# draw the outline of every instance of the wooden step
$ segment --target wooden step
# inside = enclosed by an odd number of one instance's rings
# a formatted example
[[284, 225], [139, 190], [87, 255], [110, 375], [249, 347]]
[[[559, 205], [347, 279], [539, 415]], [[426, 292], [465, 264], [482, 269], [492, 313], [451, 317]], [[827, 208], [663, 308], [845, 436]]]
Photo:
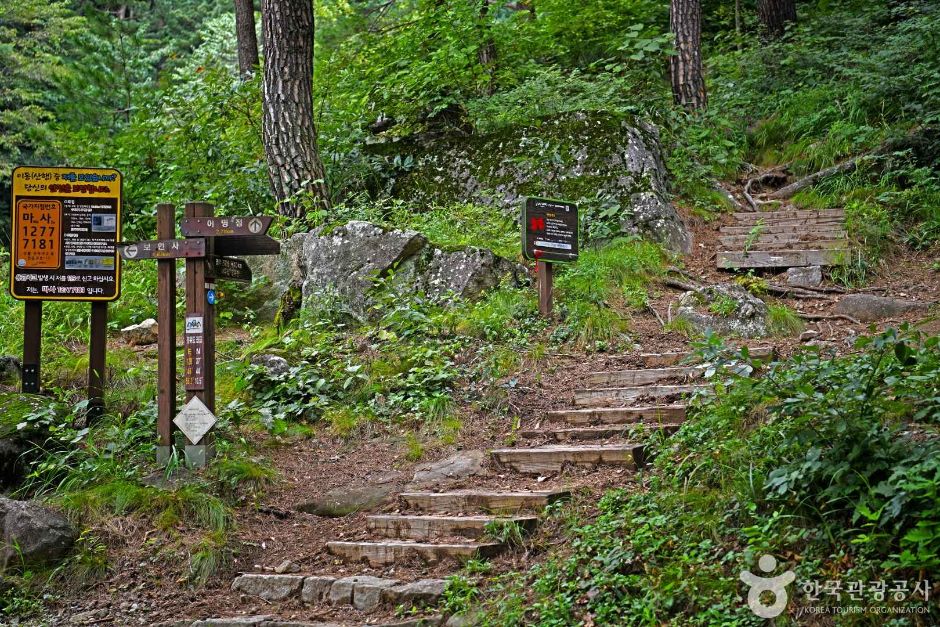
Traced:
[[642, 422], [654, 424], [659, 423], [677, 423], [683, 421], [686, 415], [686, 406], [681, 404], [644, 407], [575, 409], [552, 411], [546, 413], [546, 419], [565, 421], [570, 424], [582, 425], [599, 424], [628, 424]]
[[677, 367], [598, 372], [590, 373], [583, 379], [586, 385], [606, 387], [646, 385], [671, 380], [692, 380], [702, 378], [707, 366], [685, 366]]
[[511, 514], [524, 511], [529, 512], [539, 512], [551, 503], [570, 498], [570, 492], [566, 490], [557, 490], [524, 492], [505, 492], [478, 490], [465, 490], [439, 493], [427, 492], [400, 493], [400, 498], [412, 509], [429, 512], [468, 513], [481, 511], [497, 514]]
[[845, 265], [848, 258], [848, 251], [841, 249], [828, 249], [824, 250], [805, 250], [763, 251], [719, 251], [717, 257], [717, 267], [726, 269], [737, 268], [787, 268], [791, 267]]
[[753, 241], [749, 236], [734, 235], [719, 237], [720, 245], [727, 250], [743, 249], [754, 250], [825, 249], [847, 248], [848, 244], [845, 239], [819, 239], [814, 235], [786, 237], [774, 236], [760, 237]]
[[818, 226], [844, 226], [845, 222], [844, 216], [836, 218], [802, 218], [780, 219], [767, 219], [759, 223], [745, 222], [738, 221], [735, 226], [745, 226], [754, 231], [762, 232], [765, 228], [784, 226], [795, 226], [808, 228]]
[[757, 212], [736, 212], [732, 214], [735, 220], [741, 224], [755, 224], [759, 221], [778, 220], [782, 219], [833, 218], [845, 218], [845, 213], [844, 209], [838, 208], [832, 209], [810, 210], [755, 211]]
[[486, 525], [497, 521], [518, 524], [523, 532], [530, 533], [537, 527], [538, 519], [534, 516], [513, 516], [505, 517], [480, 515], [474, 516], [412, 515], [373, 515], [366, 517], [368, 529], [380, 537], [426, 541], [444, 538], [461, 537], [472, 539], [482, 538], [486, 533]]
[[555, 442], [564, 443], [582, 441], [588, 441], [605, 440], [620, 437], [635, 436], [635, 429], [658, 430], [663, 430], [668, 434], [675, 433], [682, 423], [632, 423], [627, 425], [569, 428], [538, 430], [528, 430], [520, 432], [522, 438], [537, 440], [547, 438]]
[[593, 445], [567, 446], [555, 445], [532, 448], [518, 448], [496, 449], [491, 452], [496, 461], [519, 472], [529, 474], [540, 474], [560, 471], [567, 465], [586, 467], [595, 467], [601, 465], [623, 466], [635, 471], [638, 463], [642, 463], [643, 446], [638, 444], [618, 444], [616, 445]]
[[[835, 238], [844, 237], [845, 233], [845, 229], [843, 224], [826, 224], [813, 226], [801, 225], [775, 225], [763, 226], [757, 231], [760, 235], [777, 234], [813, 234], [821, 237], [830, 238]], [[756, 231], [754, 226], [746, 226], [734, 225], [732, 226], [725, 226], [720, 228], [720, 234], [725, 235], [749, 235]]]
[[656, 385], [584, 389], [575, 389], [574, 401], [576, 405], [600, 407], [623, 403], [644, 397], [655, 398], [679, 397], [693, 393], [700, 390], [709, 389], [712, 385], [704, 384], [689, 384], [685, 385]]
[[339, 541], [327, 542], [326, 547], [329, 553], [349, 562], [358, 563], [365, 562], [374, 567], [391, 565], [414, 558], [433, 564], [449, 560], [463, 561], [468, 559], [494, 557], [505, 549], [505, 545], [497, 542], [471, 543], [425, 543], [389, 540], [376, 542], [357, 542]]
[[[640, 354], [640, 358], [646, 368], [656, 368], [673, 366], [691, 360], [698, 361], [696, 353], [686, 351], [684, 352], [650, 353]], [[751, 359], [758, 361], [767, 362], [771, 361], [775, 356], [775, 348], [771, 346], [755, 346], [753, 347], [748, 347]]]

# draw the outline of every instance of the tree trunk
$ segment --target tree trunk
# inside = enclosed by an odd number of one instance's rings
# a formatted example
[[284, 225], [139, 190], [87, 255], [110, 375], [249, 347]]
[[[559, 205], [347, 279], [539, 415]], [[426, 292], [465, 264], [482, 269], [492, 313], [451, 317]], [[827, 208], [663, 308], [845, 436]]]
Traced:
[[240, 75], [244, 78], [250, 76], [259, 63], [259, 56], [255, 25], [254, 4], [253, 0], [234, 0], [236, 21], [237, 50]]
[[670, 68], [672, 88], [675, 102], [688, 109], [703, 109], [708, 105], [703, 72], [701, 48], [701, 0], [671, 0], [670, 13], [670, 26], [675, 38], [676, 54], [670, 58]]
[[796, 5], [796, 0], [758, 0], [758, 16], [767, 37], [774, 39], [783, 35], [785, 31], [787, 23], [792, 22], [796, 22], [797, 18]]
[[478, 58], [480, 63], [488, 77], [488, 81], [485, 90], [488, 95], [492, 95], [495, 90], [495, 84], [496, 48], [488, 21], [490, 0], [481, 0], [479, 12], [480, 26], [483, 31], [483, 41], [478, 52]]
[[294, 218], [303, 217], [305, 208], [295, 197], [299, 192], [308, 192], [314, 208], [328, 210], [330, 205], [326, 186], [324, 169], [317, 150], [317, 135], [313, 115], [312, 90], [314, 23], [313, 7], [311, 0], [262, 0], [262, 32], [265, 55], [262, 91], [263, 101], [263, 139], [272, 191], [279, 204], [279, 214]]

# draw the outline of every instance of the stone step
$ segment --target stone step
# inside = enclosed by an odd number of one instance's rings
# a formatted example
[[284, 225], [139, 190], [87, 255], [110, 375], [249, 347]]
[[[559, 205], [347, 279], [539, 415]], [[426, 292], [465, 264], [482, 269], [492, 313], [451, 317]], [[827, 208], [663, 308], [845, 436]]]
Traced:
[[494, 514], [513, 514], [519, 512], [538, 512], [553, 502], [570, 498], [570, 492], [566, 490], [507, 492], [480, 490], [464, 490], [438, 493], [430, 492], [413, 492], [400, 494], [400, 498], [412, 509], [429, 512], [470, 513], [482, 511]]
[[[333, 621], [327, 622], [308, 622], [291, 619], [283, 619], [273, 615], [243, 615], [235, 617], [223, 617], [198, 620], [191, 623], [187, 621], [169, 621], [156, 624], [155, 627], [281, 627], [363, 627], [362, 621], [337, 623]], [[365, 627], [442, 627], [445, 623], [445, 618], [441, 616], [428, 616], [394, 619], [390, 622], [370, 623]]]
[[[653, 353], [646, 353], [639, 356], [643, 364], [647, 368], [660, 368], [674, 366], [692, 360], [699, 361], [695, 353], [687, 351], [681, 352]], [[775, 349], [771, 346], [755, 346], [753, 347], [748, 347], [751, 359], [759, 361], [768, 362], [772, 360], [775, 356]]]
[[603, 424], [630, 424], [640, 422], [655, 424], [660, 423], [678, 423], [684, 421], [686, 414], [686, 406], [681, 404], [643, 407], [613, 408], [598, 408], [559, 410], [546, 412], [545, 417], [550, 420], [556, 420], [578, 425]]
[[631, 431], [635, 430], [638, 424], [642, 424], [642, 428], [650, 430], [664, 430], [668, 435], [680, 429], [681, 423], [669, 423], [653, 424], [633, 423], [628, 425], [592, 427], [569, 428], [542, 430], [529, 430], [520, 432], [521, 437], [536, 440], [547, 438], [560, 443], [580, 441], [602, 440], [619, 437], [626, 437], [632, 435]]
[[814, 266], [846, 265], [849, 254], [846, 249], [823, 249], [817, 250], [743, 251], [719, 251], [717, 257], [717, 267], [725, 269], [746, 268], [782, 268]]
[[495, 542], [467, 543], [425, 543], [389, 540], [376, 542], [334, 541], [325, 544], [328, 552], [348, 562], [359, 563], [365, 562], [374, 567], [393, 565], [399, 562], [417, 558], [430, 564], [451, 560], [460, 561], [476, 558], [487, 558], [496, 556], [506, 548], [503, 543]]
[[248, 573], [237, 577], [232, 584], [232, 590], [248, 596], [259, 598], [269, 603], [292, 600], [299, 600], [305, 603], [338, 606], [351, 606], [358, 610], [370, 612], [382, 605], [394, 607], [400, 604], [419, 606], [436, 604], [443, 595], [446, 581], [442, 579], [424, 579], [408, 582], [362, 575], [341, 577], [308, 575], [280, 575], [265, 573]]
[[658, 385], [635, 386], [608, 388], [582, 389], [575, 390], [574, 401], [577, 406], [593, 406], [597, 407], [628, 402], [642, 397], [657, 398], [681, 397], [702, 390], [710, 389], [712, 385], [704, 384], [689, 384], [685, 385]]
[[491, 452], [497, 462], [521, 473], [530, 474], [541, 474], [561, 471], [565, 466], [596, 467], [602, 465], [622, 466], [635, 471], [638, 463], [642, 463], [643, 445], [629, 443], [612, 445], [591, 445], [569, 446], [555, 445], [532, 448], [518, 448], [496, 449]]
[[701, 378], [707, 367], [703, 366], [689, 366], [598, 372], [589, 373], [583, 380], [586, 386], [608, 387], [619, 386], [632, 386], [645, 385], [673, 380], [692, 380]]
[[389, 538], [426, 541], [444, 538], [461, 537], [472, 539], [479, 539], [486, 535], [486, 525], [497, 521], [518, 524], [523, 532], [528, 533], [533, 532], [539, 522], [536, 516], [514, 516], [504, 517], [484, 515], [466, 516], [422, 515], [373, 515], [366, 517], [368, 529], [378, 536]]

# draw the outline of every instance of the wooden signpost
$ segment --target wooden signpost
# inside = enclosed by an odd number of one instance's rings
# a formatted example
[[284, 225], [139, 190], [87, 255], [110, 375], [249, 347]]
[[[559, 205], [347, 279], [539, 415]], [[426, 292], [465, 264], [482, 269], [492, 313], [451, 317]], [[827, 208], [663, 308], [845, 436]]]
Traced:
[[102, 413], [106, 362], [107, 303], [120, 297], [120, 263], [117, 250], [121, 230], [122, 174], [112, 169], [57, 167], [16, 167], [12, 173], [12, 220], [10, 292], [14, 298], [25, 302], [22, 392], [40, 393], [42, 301], [91, 302], [88, 385], [89, 415], [93, 419]]
[[575, 262], [578, 257], [578, 240], [579, 232], [578, 207], [576, 203], [558, 200], [539, 198], [527, 198], [523, 206], [521, 221], [523, 254], [525, 258], [536, 261], [536, 265], [539, 290], [539, 311], [542, 316], [551, 318], [553, 306], [553, 262]]
[[[157, 205], [157, 240], [127, 244], [120, 251], [125, 260], [156, 259], [158, 264], [158, 433], [157, 461], [165, 465], [172, 457], [174, 423], [186, 438], [184, 453], [187, 464], [197, 467], [205, 466], [215, 453], [211, 429], [215, 423], [215, 307], [217, 296], [215, 280], [250, 282], [252, 277], [246, 261], [221, 255], [280, 254], [280, 243], [265, 235], [272, 222], [271, 216], [215, 217], [213, 205], [206, 203], [186, 203], [180, 230], [185, 239], [175, 239], [175, 206], [165, 204]], [[186, 307], [184, 319], [184, 366], [183, 381], [187, 404], [176, 414], [176, 292], [175, 271], [177, 259], [184, 259], [186, 264], [185, 285]]]

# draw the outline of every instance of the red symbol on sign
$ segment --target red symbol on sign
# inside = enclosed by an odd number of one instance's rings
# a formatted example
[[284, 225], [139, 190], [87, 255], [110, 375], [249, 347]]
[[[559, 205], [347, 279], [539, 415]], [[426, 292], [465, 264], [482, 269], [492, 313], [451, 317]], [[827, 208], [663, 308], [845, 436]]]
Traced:
[[531, 217], [530, 220], [530, 231], [545, 231], [545, 219], [541, 217]]

